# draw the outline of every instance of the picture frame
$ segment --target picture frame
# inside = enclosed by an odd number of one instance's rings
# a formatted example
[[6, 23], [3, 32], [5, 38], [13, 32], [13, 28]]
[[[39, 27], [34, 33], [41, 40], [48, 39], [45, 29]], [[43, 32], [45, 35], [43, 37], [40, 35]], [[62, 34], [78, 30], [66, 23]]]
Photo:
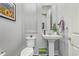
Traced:
[[0, 3], [0, 17], [2, 17], [12, 21], [16, 21], [16, 7], [15, 3]]

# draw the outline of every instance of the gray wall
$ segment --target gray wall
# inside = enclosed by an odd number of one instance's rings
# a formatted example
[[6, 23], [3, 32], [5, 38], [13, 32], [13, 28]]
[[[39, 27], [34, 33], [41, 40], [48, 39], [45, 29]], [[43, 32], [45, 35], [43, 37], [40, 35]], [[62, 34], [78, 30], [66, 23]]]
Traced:
[[22, 46], [21, 47], [22, 43], [22, 24], [23, 14], [22, 10], [23, 12], [22, 8], [23, 10], [22, 5], [23, 4], [16, 4], [16, 22], [11, 21], [7, 19], [0, 17], [0, 49], [4, 49], [6, 51], [6, 55], [19, 55], [19, 53], [21, 49], [20, 49]]

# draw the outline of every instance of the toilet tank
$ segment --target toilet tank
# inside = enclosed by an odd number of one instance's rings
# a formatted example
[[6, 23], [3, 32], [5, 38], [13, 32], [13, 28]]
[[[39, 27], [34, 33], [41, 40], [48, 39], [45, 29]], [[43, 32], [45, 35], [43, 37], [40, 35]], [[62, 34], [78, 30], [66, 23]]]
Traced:
[[29, 36], [30, 37], [26, 37], [26, 43], [27, 47], [29, 47], [30, 48], [35, 46], [35, 39], [37, 38], [33, 37]]

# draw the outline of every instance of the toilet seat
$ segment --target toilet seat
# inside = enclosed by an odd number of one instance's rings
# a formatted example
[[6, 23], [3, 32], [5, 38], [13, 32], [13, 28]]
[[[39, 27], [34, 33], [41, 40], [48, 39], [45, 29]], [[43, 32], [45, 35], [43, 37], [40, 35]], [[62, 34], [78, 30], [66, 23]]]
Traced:
[[21, 53], [21, 56], [33, 56], [33, 48], [26, 47], [28, 48], [24, 48]]

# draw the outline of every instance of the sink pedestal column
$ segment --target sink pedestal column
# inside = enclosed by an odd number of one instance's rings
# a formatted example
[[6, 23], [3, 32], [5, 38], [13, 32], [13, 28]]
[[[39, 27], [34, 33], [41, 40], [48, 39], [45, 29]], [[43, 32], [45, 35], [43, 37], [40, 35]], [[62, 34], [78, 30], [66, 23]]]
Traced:
[[47, 40], [48, 40], [49, 48], [49, 56], [54, 56], [54, 42], [59, 39], [62, 39], [62, 36], [60, 35], [43, 35], [43, 38]]
[[49, 44], [49, 56], [54, 56], [54, 41], [56, 40], [48, 40]]

